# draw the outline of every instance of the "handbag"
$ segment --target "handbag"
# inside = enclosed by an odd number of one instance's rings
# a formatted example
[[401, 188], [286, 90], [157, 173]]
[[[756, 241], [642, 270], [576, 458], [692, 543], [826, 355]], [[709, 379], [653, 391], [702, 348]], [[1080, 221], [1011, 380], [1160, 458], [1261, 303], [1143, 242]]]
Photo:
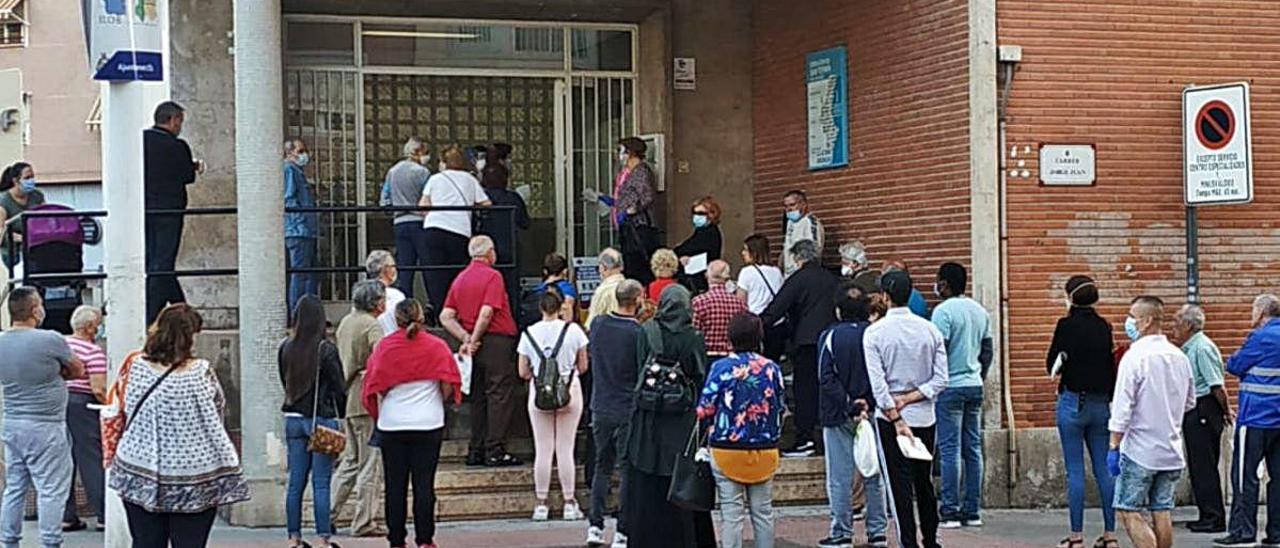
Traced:
[[677, 456], [672, 472], [671, 482], [667, 497], [670, 503], [684, 510], [699, 512], [708, 512], [714, 508], [716, 496], [716, 486], [709, 460], [699, 460], [697, 456], [700, 445], [698, 437], [699, 424], [695, 422], [685, 449]]
[[[106, 412], [100, 416], [100, 428], [102, 443], [104, 468], [110, 468], [114, 460], [120, 442], [129, 425], [128, 416], [124, 407], [126, 391], [133, 362], [142, 354], [139, 350], [129, 354], [120, 368], [120, 374], [107, 393], [107, 401]], [[164, 379], [177, 367], [171, 366], [144, 392], [137, 405], [137, 409], [141, 409], [144, 403]]]
[[320, 372], [322, 365], [317, 363], [315, 384], [314, 386], [312, 431], [307, 448], [309, 452], [322, 454], [334, 457], [340, 456], [346, 448], [346, 437], [342, 432], [318, 423], [318, 404], [320, 397]]

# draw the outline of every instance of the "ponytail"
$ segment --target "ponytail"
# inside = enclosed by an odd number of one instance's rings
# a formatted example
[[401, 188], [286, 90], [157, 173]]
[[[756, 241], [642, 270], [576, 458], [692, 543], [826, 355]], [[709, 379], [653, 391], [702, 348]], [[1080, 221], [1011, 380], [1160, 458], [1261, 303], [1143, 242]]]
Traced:
[[423, 310], [421, 304], [415, 299], [407, 299], [398, 303], [395, 309], [395, 317], [397, 326], [406, 330], [406, 336], [409, 340], [415, 338], [417, 334], [423, 331]]

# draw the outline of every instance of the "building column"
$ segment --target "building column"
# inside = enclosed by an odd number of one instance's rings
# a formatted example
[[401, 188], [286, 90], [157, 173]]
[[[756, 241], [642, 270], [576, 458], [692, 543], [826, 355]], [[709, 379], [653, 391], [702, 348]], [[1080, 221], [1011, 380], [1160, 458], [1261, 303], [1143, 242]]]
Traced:
[[991, 313], [996, 362], [988, 376], [985, 389], [984, 424], [989, 429], [1001, 428], [1002, 382], [1000, 362], [1002, 354], [1003, 331], [1001, 229], [997, 89], [996, 0], [972, 0], [968, 3], [969, 15], [969, 94], [971, 256], [973, 297]]
[[235, 156], [236, 166], [239, 304], [242, 465], [253, 494], [253, 501], [232, 506], [231, 523], [248, 526], [284, 526], [284, 479], [286, 474], [283, 423], [278, 409], [283, 396], [276, 363], [276, 351], [286, 329], [286, 287], [283, 235], [283, 197], [280, 149], [283, 124], [282, 99], [281, 0], [234, 0]]

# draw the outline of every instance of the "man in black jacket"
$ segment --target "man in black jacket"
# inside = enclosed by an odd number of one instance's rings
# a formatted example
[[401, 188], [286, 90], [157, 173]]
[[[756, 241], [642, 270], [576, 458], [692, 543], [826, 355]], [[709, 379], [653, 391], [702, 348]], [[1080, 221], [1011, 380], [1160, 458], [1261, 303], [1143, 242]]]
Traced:
[[[154, 110], [154, 127], [144, 130], [144, 160], [145, 210], [164, 209], [186, 209], [188, 203], [186, 186], [194, 182], [200, 166], [193, 158], [189, 145], [179, 138], [184, 120], [184, 108], [171, 101], [165, 101]], [[147, 214], [145, 223], [146, 268], [148, 272], [174, 271], [184, 225], [184, 215], [155, 215]], [[167, 275], [147, 275], [147, 324], [151, 323], [166, 304], [185, 301], [185, 295], [176, 277]]]
[[787, 278], [774, 300], [761, 316], [765, 325], [772, 325], [785, 316], [792, 327], [792, 331], [787, 354], [792, 365], [796, 431], [794, 444], [782, 452], [785, 457], [810, 456], [816, 452], [813, 435], [818, 422], [818, 402], [817, 347], [819, 335], [835, 321], [834, 299], [838, 290], [839, 278], [820, 265], [818, 245], [813, 240], [799, 240], [788, 251], [800, 268]]

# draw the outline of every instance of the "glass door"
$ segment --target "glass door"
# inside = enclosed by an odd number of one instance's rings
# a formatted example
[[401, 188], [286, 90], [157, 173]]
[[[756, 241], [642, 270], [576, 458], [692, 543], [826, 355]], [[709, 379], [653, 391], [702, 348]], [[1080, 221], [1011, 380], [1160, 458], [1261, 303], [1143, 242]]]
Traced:
[[615, 235], [606, 209], [581, 201], [584, 190], [591, 189], [603, 195], [613, 195], [616, 175], [619, 168], [616, 155], [618, 140], [636, 134], [635, 113], [635, 81], [631, 78], [573, 76], [563, 99], [567, 106], [564, 122], [567, 126], [567, 193], [561, 223], [561, 237], [571, 256], [593, 256], [606, 247], [615, 245]]

